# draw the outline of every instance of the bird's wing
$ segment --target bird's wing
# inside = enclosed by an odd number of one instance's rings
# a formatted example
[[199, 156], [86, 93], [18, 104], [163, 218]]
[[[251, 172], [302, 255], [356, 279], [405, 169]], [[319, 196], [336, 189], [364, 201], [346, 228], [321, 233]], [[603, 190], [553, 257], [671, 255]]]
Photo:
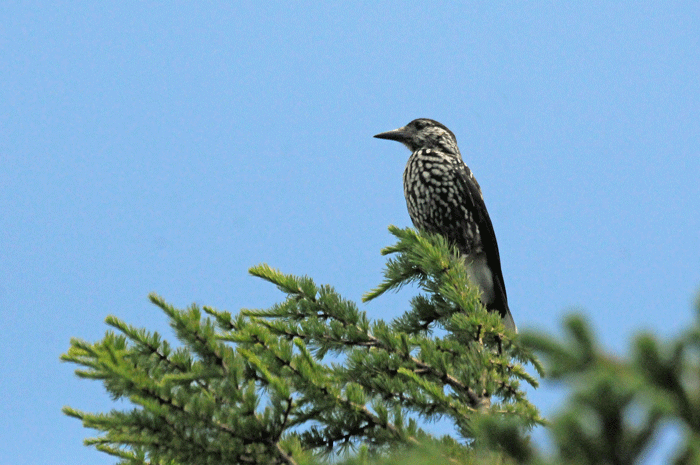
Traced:
[[480, 187], [470, 170], [464, 162], [458, 161], [456, 181], [461, 189], [469, 195], [464, 199], [469, 204], [464, 206], [472, 213], [473, 219], [478, 228], [487, 263], [493, 275], [495, 300], [492, 305], [500, 312], [503, 318], [512, 320], [507, 301], [507, 297], [495, 232], [483, 199]]

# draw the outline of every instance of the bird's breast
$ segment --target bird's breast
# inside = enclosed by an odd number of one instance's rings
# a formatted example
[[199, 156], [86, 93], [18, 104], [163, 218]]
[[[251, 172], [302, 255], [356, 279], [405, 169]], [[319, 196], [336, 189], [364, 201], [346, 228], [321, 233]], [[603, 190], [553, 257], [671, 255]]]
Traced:
[[416, 228], [435, 233], [440, 233], [467, 254], [475, 250], [479, 244], [479, 230], [473, 219], [473, 214], [468, 207], [471, 203], [466, 200], [470, 193], [464, 191], [465, 182], [460, 182], [460, 174], [459, 167], [464, 163], [432, 149], [422, 149], [413, 153], [409, 159], [403, 174], [404, 193], [410, 218]]

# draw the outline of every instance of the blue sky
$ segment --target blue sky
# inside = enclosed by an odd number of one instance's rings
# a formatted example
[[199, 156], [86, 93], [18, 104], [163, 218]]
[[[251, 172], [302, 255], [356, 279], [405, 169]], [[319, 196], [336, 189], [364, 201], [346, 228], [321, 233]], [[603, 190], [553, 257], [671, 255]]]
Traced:
[[[392, 242], [387, 225], [409, 226], [400, 179], [409, 153], [401, 145], [371, 138], [374, 134], [399, 127], [419, 116], [444, 122], [457, 136], [463, 156], [478, 178], [497, 234], [511, 310], [519, 328], [558, 331], [563, 316], [576, 308], [588, 314], [603, 344], [622, 355], [635, 332], [645, 329], [669, 338], [693, 323], [692, 303], [700, 285], [700, 7], [690, 2], [498, 2], [344, 3], [174, 2], [4, 2], [0, 7], [0, 303], [3, 325], [0, 364], [1, 463], [26, 464], [113, 463], [113, 459], [81, 445], [90, 431], [59, 412], [63, 405], [99, 412], [114, 407], [97, 383], [76, 379], [72, 366], [58, 363], [72, 336], [94, 341], [103, 336], [107, 314], [171, 336], [164, 316], [146, 301], [153, 290], [180, 307], [194, 302], [228, 310], [268, 306], [282, 298], [275, 288], [247, 275], [247, 268], [260, 262], [334, 286], [353, 301], [379, 282], [384, 261], [378, 250]], [[410, 290], [361, 306], [374, 318], [392, 318], [405, 309]], [[559, 396], [546, 386], [531, 397], [547, 414]]]

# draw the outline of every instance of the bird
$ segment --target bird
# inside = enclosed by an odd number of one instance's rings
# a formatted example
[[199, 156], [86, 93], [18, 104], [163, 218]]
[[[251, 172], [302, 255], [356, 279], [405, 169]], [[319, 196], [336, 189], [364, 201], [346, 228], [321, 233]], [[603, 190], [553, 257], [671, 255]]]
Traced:
[[458, 249], [464, 260], [470, 282], [477, 284], [481, 292], [481, 301], [489, 311], [499, 313], [507, 329], [518, 332], [508, 305], [506, 290], [495, 232], [483, 198], [481, 188], [472, 172], [463, 160], [454, 133], [441, 123], [431, 119], [419, 118], [400, 128], [375, 135], [376, 138], [400, 142], [412, 152], [403, 174], [403, 188], [410, 218], [417, 229], [440, 234]]

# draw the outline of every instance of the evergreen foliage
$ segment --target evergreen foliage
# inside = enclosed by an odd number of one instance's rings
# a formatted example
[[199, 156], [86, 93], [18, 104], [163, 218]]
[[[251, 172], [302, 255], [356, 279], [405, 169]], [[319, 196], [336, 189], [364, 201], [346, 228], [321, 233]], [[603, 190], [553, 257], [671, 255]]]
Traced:
[[[102, 433], [84, 442], [119, 458], [121, 464], [316, 464], [330, 460], [347, 465], [522, 464], [637, 464], [651, 451], [666, 424], [672, 423], [680, 433], [673, 464], [700, 464], [700, 299], [694, 325], [673, 341], [663, 342], [645, 332], [634, 339], [628, 360], [608, 354], [599, 346], [589, 325], [579, 315], [567, 318], [563, 339], [535, 333], [515, 335], [504, 328], [499, 316], [484, 310], [476, 289], [468, 285], [463, 263], [441, 237], [390, 227], [399, 242], [381, 252], [389, 257], [383, 283], [364, 297], [365, 302], [414, 282], [422, 292], [411, 300], [409, 309], [393, 321], [372, 320], [328, 286], [317, 286], [310, 278], [285, 275], [263, 264], [250, 269], [251, 274], [275, 284], [286, 296], [284, 301], [266, 310], [243, 310], [236, 315], [206, 307], [178, 310], [154, 294], [150, 300], [166, 314], [181, 345], [175, 349], [158, 334], [133, 327], [110, 315], [106, 321], [113, 328], [96, 344], [74, 339], [62, 360], [79, 364], [78, 376], [101, 381], [112, 398], [132, 402], [133, 409], [90, 414], [66, 406], [63, 411]], [[537, 380], [523, 369], [528, 363], [542, 376], [542, 366], [534, 354], [543, 359], [548, 377], [570, 389], [568, 403], [546, 424], [553, 438], [553, 447], [545, 453], [530, 442], [529, 428], [545, 422], [524, 395], [522, 383], [537, 386]], [[420, 428], [421, 422], [448, 421], [455, 426], [455, 437], [434, 437]], [[343, 450], [352, 452], [341, 461]]]
[[[275, 284], [287, 297], [283, 302], [264, 310], [243, 310], [236, 315], [206, 307], [174, 308], [154, 294], [150, 300], [165, 312], [182, 346], [175, 349], [158, 334], [133, 327], [111, 315], [106, 321], [112, 328], [100, 342], [90, 343], [74, 338], [62, 360], [79, 364], [78, 376], [102, 381], [113, 399], [126, 399], [135, 405], [132, 410], [93, 414], [66, 407], [64, 412], [103, 434], [85, 442], [117, 457], [125, 464], [305, 463], [351, 449], [360, 451], [357, 459], [425, 447], [456, 458], [469, 453], [480, 417], [513, 417], [519, 431], [544, 422], [523, 394], [522, 382], [537, 386], [537, 380], [525, 371], [522, 364], [529, 363], [541, 372], [540, 363], [513, 333], [505, 329], [498, 315], [486, 311], [479, 301], [478, 291], [468, 285], [464, 264], [443, 238], [390, 227], [398, 242], [382, 251], [389, 258], [383, 283], [364, 297], [365, 302], [414, 281], [423, 292], [412, 300], [410, 308], [395, 321], [370, 320], [355, 304], [340, 297], [331, 286], [317, 286], [312, 279], [283, 274], [265, 265], [253, 267], [249, 273]], [[436, 439], [419, 427], [419, 421], [452, 421], [462, 443], [450, 437]]]
[[552, 420], [550, 429], [555, 441], [556, 457], [546, 463], [607, 464], [637, 464], [652, 451], [656, 440], [663, 434], [665, 425], [673, 424], [681, 433], [672, 464], [700, 464], [700, 300], [698, 300], [694, 325], [674, 340], [662, 343], [650, 333], [640, 333], [633, 341], [629, 359], [623, 359], [607, 353], [596, 343], [591, 327], [579, 316], [570, 316], [565, 323], [566, 337], [561, 342], [543, 334], [530, 334], [523, 337], [525, 343], [534, 348], [545, 359], [548, 377], [569, 386], [572, 391], [567, 404]]

